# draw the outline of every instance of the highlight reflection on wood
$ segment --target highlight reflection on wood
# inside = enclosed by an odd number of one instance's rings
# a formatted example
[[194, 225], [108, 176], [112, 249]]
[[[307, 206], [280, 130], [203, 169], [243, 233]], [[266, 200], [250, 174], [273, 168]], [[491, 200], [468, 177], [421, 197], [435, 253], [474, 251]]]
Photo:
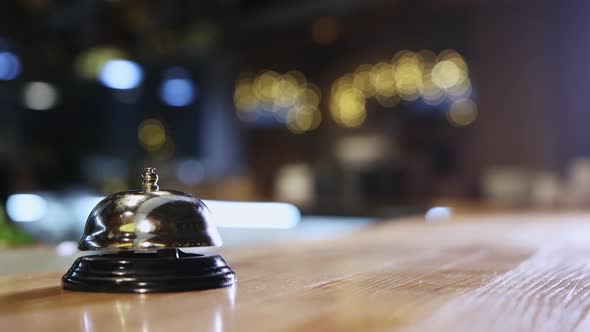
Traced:
[[40, 275], [0, 278], [0, 330], [5, 331], [231, 331], [535, 331], [590, 331], [590, 215], [528, 214], [524, 215], [473, 216], [446, 223], [428, 224], [418, 219], [380, 224], [335, 240], [306, 243], [286, 243], [279, 246], [232, 250], [223, 253], [238, 275], [239, 283], [231, 288], [197, 292], [150, 294], [110, 294], [70, 292], [60, 289], [59, 280], [64, 271]]

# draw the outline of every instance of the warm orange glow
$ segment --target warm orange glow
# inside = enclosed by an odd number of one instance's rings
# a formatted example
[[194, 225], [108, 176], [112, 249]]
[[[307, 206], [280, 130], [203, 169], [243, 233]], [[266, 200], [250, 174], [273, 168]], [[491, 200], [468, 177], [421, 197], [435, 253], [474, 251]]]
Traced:
[[323, 17], [315, 20], [312, 26], [311, 32], [313, 41], [319, 44], [326, 45], [330, 44], [338, 40], [340, 33], [340, 25], [337, 19], [330, 17]]

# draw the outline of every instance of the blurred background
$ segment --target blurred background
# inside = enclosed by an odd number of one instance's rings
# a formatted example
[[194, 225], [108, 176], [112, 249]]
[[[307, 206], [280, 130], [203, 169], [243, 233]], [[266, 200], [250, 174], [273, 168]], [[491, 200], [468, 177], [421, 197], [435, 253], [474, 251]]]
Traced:
[[[152, 165], [158, 169], [161, 187], [188, 191], [202, 198], [222, 201], [289, 202], [301, 211], [304, 226], [296, 226], [300, 215], [291, 205], [277, 205], [277, 212], [261, 219], [267, 206], [250, 203], [253, 213], [228, 215], [218, 223], [229, 228], [305, 228], [300, 237], [335, 233], [386, 218], [415, 213], [447, 217], [451, 210], [461, 206], [528, 209], [578, 209], [590, 206], [590, 99], [585, 91], [590, 68], [590, 3], [582, 1], [396, 0], [339, 0], [315, 1], [233, 0], [209, 1], [85, 0], [81, 1], [21, 0], [0, 2], [0, 243], [3, 247], [47, 243], [73, 249], [90, 209], [107, 194], [139, 187], [141, 168]], [[246, 240], [261, 232], [239, 233], [223, 232], [231, 244]]]

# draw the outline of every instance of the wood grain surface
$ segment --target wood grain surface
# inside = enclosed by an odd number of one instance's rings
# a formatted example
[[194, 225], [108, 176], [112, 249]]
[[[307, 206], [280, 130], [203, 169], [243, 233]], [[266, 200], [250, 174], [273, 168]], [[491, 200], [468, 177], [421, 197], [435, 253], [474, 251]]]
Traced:
[[204, 291], [155, 294], [113, 294], [69, 292], [61, 289], [59, 281], [63, 272], [0, 278], [0, 331], [590, 331], [590, 214], [531, 214], [475, 215], [460, 217], [445, 223], [426, 223], [419, 218], [380, 223], [349, 235], [327, 241], [285, 243], [277, 246], [227, 250], [222, 253], [238, 275], [239, 283], [231, 288]]

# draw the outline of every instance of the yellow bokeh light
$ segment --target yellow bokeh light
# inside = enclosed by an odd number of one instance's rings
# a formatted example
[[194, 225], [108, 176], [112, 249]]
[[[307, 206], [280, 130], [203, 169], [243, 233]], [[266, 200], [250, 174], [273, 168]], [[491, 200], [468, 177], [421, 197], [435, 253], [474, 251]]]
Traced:
[[[241, 73], [236, 82], [234, 93], [234, 102], [239, 119], [245, 122], [255, 122], [259, 116], [266, 112], [272, 112], [272, 116], [279, 122], [287, 124], [289, 129], [300, 132], [312, 130], [318, 127], [321, 120], [321, 115], [318, 108], [321, 101], [320, 89], [314, 84], [308, 83], [303, 73], [295, 70], [289, 71], [282, 75], [274, 71], [266, 70], [255, 76], [249, 73]], [[318, 110], [311, 114], [310, 109]]]
[[436, 60], [436, 55], [433, 51], [425, 49], [421, 50], [416, 54], [420, 59], [423, 63], [434, 63]]
[[468, 67], [461, 55], [457, 51], [448, 49], [440, 52], [437, 58], [437, 63], [432, 70], [432, 78], [434, 83], [441, 88], [446, 89], [452, 89], [464, 83], [468, 78]]
[[335, 122], [340, 125], [346, 127], [358, 127], [363, 123], [366, 117], [365, 96], [362, 91], [354, 87], [352, 83], [352, 77], [348, 75], [336, 81], [332, 87], [332, 94], [330, 98], [330, 112]]
[[354, 87], [362, 91], [366, 95], [364, 96], [370, 97], [374, 96], [376, 92], [372, 82], [372, 66], [367, 64], [363, 64], [356, 69], [353, 79], [353, 83]]
[[447, 118], [450, 124], [457, 127], [464, 127], [471, 124], [477, 119], [478, 113], [477, 105], [471, 100], [467, 99], [461, 99], [452, 103], [447, 114]]
[[453, 61], [449, 60], [444, 60], [437, 63], [432, 70], [432, 80], [438, 87], [446, 89], [450, 88], [461, 82], [462, 77], [464, 74], [460, 69]]
[[287, 119], [287, 126], [289, 130], [296, 133], [300, 133], [313, 130], [317, 128], [320, 124], [322, 119], [321, 113], [317, 107], [313, 106], [303, 106], [292, 109], [289, 113]]
[[291, 70], [287, 72], [286, 72], [284, 76], [288, 76], [292, 77], [296, 81], [298, 85], [302, 86], [306, 86], [307, 85], [307, 81], [305, 76], [301, 71], [295, 70]]
[[302, 90], [299, 96], [298, 104], [308, 106], [318, 106], [320, 102], [321, 98], [319, 90], [316, 85], [311, 85]]
[[[328, 106], [330, 115], [338, 125], [345, 127], [358, 127], [366, 120], [366, 99], [373, 98], [384, 107], [394, 107], [402, 99], [406, 101], [414, 101], [421, 98], [426, 105], [437, 106], [449, 99], [453, 100], [460, 98], [448, 113], [449, 121], [455, 125], [462, 126], [471, 123], [478, 114], [475, 106], [472, 111], [459, 111], [461, 103], [468, 103], [463, 99], [470, 97], [472, 88], [467, 65], [461, 54], [454, 50], [444, 50], [437, 55], [431, 50], [424, 49], [415, 53], [406, 49], [397, 52], [390, 62], [380, 62], [374, 65], [366, 64], [358, 66], [354, 72], [343, 76], [334, 81], [330, 90]], [[257, 75], [243, 75], [235, 82], [234, 99], [238, 117], [245, 122], [252, 122], [267, 112], [272, 112], [272, 116], [293, 132], [303, 132], [315, 129], [321, 121], [321, 113], [319, 109], [321, 102], [320, 90], [314, 84], [308, 83], [303, 73], [293, 70], [282, 74], [266, 69]]]
[[401, 50], [397, 52], [396, 53], [393, 57], [391, 62], [394, 63], [396, 63], [399, 59], [407, 57], [413, 57], [414, 55], [414, 53], [412, 51], [408, 50]]
[[445, 90], [441, 89], [433, 84], [427, 84], [424, 89], [421, 97], [425, 104], [433, 106], [437, 106], [443, 103], [447, 96]]
[[[446, 91], [437, 86], [432, 80], [432, 68], [434, 67], [434, 63], [430, 61], [424, 62], [423, 79], [422, 99], [426, 105], [436, 106], [439, 105], [445, 100], [446, 96]], [[435, 56], [433, 52], [430, 56], [432, 61], [434, 61]]]
[[396, 86], [396, 81], [394, 69], [393, 65], [383, 62], [381, 62], [372, 67], [371, 74], [371, 82], [377, 94], [384, 96], [391, 96], [395, 95], [397, 91]]
[[461, 55], [456, 51], [451, 49], [447, 49], [439, 53], [437, 57], [437, 62], [441, 62], [446, 60], [451, 61], [457, 65], [459, 69], [465, 73], [466, 75], [468, 72], [468, 68], [466, 63]]
[[126, 55], [122, 50], [112, 47], [95, 47], [79, 55], [75, 61], [75, 69], [80, 76], [86, 79], [93, 79], [97, 77], [103, 65], [110, 60], [117, 59], [122, 59], [126, 57]]
[[376, 99], [381, 106], [390, 108], [396, 106], [400, 101], [400, 96], [396, 94], [392, 96], [390, 96], [376, 95]]
[[344, 88], [349, 88], [354, 87], [353, 81], [353, 77], [351, 74], [347, 74], [339, 78], [332, 84], [331, 89], [332, 94], [336, 93], [338, 91], [346, 89]]
[[287, 74], [280, 77], [278, 84], [278, 90], [275, 95], [273, 102], [275, 107], [289, 107], [294, 105], [297, 101], [302, 89], [299, 85], [296, 78]]
[[446, 49], [438, 53], [437, 60], [437, 61], [441, 61], [446, 60], [452, 57], [461, 57], [457, 51], [453, 49]]
[[153, 151], [150, 151], [151, 156], [155, 159], [158, 160], [169, 160], [174, 154], [175, 149], [175, 145], [173, 141], [170, 137], [166, 137], [165, 140], [164, 144], [159, 148]]
[[460, 97], [461, 98], [466, 98], [470, 96], [471, 94], [472, 89], [470, 80], [467, 78], [460, 83], [455, 85], [447, 90], [447, 93], [452, 96], [456, 98]]
[[153, 119], [147, 119], [140, 124], [138, 130], [138, 138], [140, 143], [146, 150], [151, 151], [155, 151], [161, 148], [165, 144], [166, 140], [166, 133], [165, 129], [163, 125], [159, 120]]
[[256, 77], [254, 81], [254, 93], [256, 97], [260, 100], [264, 102], [272, 102], [274, 98], [278, 95], [280, 87], [279, 85], [280, 81], [280, 75], [273, 71], [265, 71]]
[[410, 52], [406, 52], [398, 57], [394, 65], [394, 77], [397, 89], [399, 94], [402, 99], [410, 101], [416, 100], [420, 95], [423, 85], [422, 77], [423, 75], [423, 64], [421, 59], [415, 54]]
[[250, 78], [242, 78], [237, 81], [234, 93], [234, 104], [237, 110], [244, 112], [251, 110], [256, 107], [259, 101], [254, 93], [253, 84], [253, 80]]

